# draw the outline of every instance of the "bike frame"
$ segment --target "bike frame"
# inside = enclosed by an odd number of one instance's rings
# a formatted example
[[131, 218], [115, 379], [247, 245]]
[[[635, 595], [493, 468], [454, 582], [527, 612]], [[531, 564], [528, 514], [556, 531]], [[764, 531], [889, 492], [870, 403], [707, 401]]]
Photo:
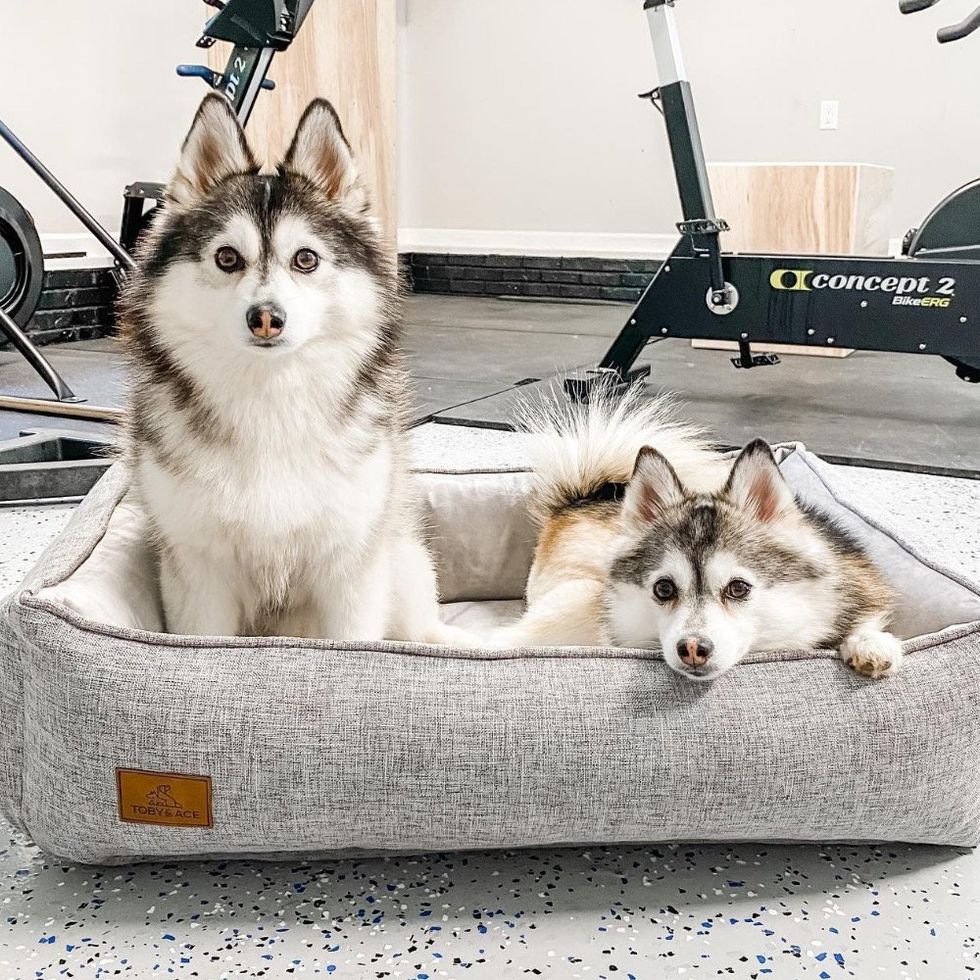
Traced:
[[735, 366], [749, 368], [772, 362], [772, 358], [752, 357], [751, 343], [807, 345], [939, 355], [952, 362], [963, 380], [980, 382], [980, 263], [966, 259], [957, 261], [944, 256], [915, 258], [731, 254], [723, 253], [719, 236], [729, 228], [715, 213], [690, 83], [686, 76], [672, 0], [644, 0], [661, 84], [650, 96], [664, 116], [684, 221], [677, 224], [682, 238], [652, 280], [622, 330], [589, 380], [570, 379], [568, 389], [577, 397], [587, 397], [588, 388], [604, 379], [627, 383], [650, 372], [632, 367], [646, 344], [669, 337], [729, 340], [740, 344]]

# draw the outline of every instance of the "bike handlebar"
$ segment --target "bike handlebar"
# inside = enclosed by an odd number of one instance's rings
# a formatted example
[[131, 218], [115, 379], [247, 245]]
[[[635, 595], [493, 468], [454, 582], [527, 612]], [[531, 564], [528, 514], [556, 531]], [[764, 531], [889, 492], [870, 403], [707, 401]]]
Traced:
[[[980, 29], [980, 6], [969, 15], [957, 24], [941, 28], [937, 33], [937, 40], [941, 43], [947, 43], [961, 39]], [[912, 14], [930, 8], [940, 1], [938, 0], [900, 0], [899, 9], [902, 14]]]
[[[213, 88], [218, 87], [222, 79], [220, 74], [209, 67], [201, 65], [180, 64], [176, 66], [176, 74], [181, 77], [199, 77], [203, 79]], [[275, 82], [269, 79], [262, 79], [261, 88], [270, 91], [275, 89]]]
[[899, 8], [902, 14], [912, 14], [931, 7], [940, 1], [938, 0], [900, 0]]
[[942, 28], [937, 32], [937, 38], [940, 43], [947, 43], [961, 39], [971, 34], [980, 27], [980, 6], [969, 15], [957, 24]]

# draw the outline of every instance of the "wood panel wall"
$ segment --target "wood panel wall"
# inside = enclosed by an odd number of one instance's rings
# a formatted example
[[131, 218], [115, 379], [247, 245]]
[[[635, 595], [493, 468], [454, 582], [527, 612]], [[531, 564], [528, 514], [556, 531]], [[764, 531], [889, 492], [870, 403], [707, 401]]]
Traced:
[[885, 167], [859, 164], [710, 164], [708, 169], [717, 214], [727, 220], [732, 230], [722, 236], [726, 250], [788, 254], [845, 254], [888, 255], [888, 219], [895, 171]]
[[[274, 92], [261, 92], [247, 127], [250, 143], [267, 166], [274, 166], [284, 154], [303, 109], [314, 97], [327, 97], [337, 109], [365, 180], [370, 189], [383, 227], [391, 242], [396, 242], [397, 226], [396, 0], [322, 0], [314, 3], [298, 35], [287, 51], [274, 57], [269, 75], [277, 84]], [[219, 71], [225, 67], [229, 46], [219, 42], [208, 51], [209, 65]]]
[[[797, 255], [820, 254], [888, 255], [888, 221], [894, 177], [893, 169], [874, 165], [831, 164], [709, 164], [708, 168], [716, 214], [728, 221], [732, 231], [722, 234], [722, 246], [727, 251]], [[757, 345], [758, 350], [842, 358], [852, 353], [850, 349], [771, 344]], [[705, 349], [738, 350], [737, 342], [694, 339], [692, 346]]]

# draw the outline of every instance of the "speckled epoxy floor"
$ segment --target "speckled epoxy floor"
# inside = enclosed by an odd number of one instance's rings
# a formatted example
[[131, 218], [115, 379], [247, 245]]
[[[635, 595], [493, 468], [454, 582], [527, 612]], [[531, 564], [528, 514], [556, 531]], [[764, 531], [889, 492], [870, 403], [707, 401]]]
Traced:
[[978, 950], [976, 863], [967, 855], [932, 847], [714, 846], [684, 845], [451, 854], [313, 864], [218, 863], [99, 869], [48, 865], [33, 848], [14, 844], [1, 856], [5, 872], [0, 975], [15, 977], [148, 977], [158, 973], [200, 978], [309, 976], [424, 978], [549, 976], [558, 978], [777, 977], [870, 977], [945, 980], [966, 975]]
[[[647, 980], [688, 977], [791, 978], [881, 977], [887, 980], [953, 980], [980, 974], [980, 854], [960, 849], [898, 845], [672, 845], [455, 854], [314, 863], [220, 862], [99, 869], [53, 863], [12, 832], [0, 853], [0, 978], [181, 976], [202, 978], [314, 976], [414, 978], [539, 976]], [[836, 467], [835, 479], [859, 506], [902, 531], [924, 553], [938, 554], [970, 576], [980, 576], [980, 482]], [[0, 595], [15, 585], [27, 566], [70, 516], [71, 507], [0, 510]], [[471, 466], [520, 461], [521, 438], [506, 433], [427, 425], [416, 432], [417, 461], [444, 463], [448, 456]]]

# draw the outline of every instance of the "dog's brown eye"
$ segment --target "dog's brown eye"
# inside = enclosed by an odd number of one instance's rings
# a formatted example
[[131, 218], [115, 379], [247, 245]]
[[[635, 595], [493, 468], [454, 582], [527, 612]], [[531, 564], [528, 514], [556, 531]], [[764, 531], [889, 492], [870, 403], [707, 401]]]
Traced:
[[244, 263], [240, 254], [233, 248], [229, 246], [223, 246], [218, 249], [215, 254], [215, 262], [218, 268], [225, 272], [230, 273], [238, 270], [243, 267]]
[[734, 600], [742, 600], [747, 598], [751, 591], [751, 585], [743, 580], [739, 579], [733, 579], [726, 587], [723, 594], [728, 598]]
[[666, 602], [676, 597], [677, 591], [675, 584], [670, 578], [661, 578], [654, 583], [653, 590], [653, 594], [656, 599], [661, 602]]
[[315, 270], [319, 264], [319, 256], [313, 250], [304, 248], [299, 250], [295, 255], [292, 263], [294, 268], [298, 271], [305, 273], [309, 273]]

